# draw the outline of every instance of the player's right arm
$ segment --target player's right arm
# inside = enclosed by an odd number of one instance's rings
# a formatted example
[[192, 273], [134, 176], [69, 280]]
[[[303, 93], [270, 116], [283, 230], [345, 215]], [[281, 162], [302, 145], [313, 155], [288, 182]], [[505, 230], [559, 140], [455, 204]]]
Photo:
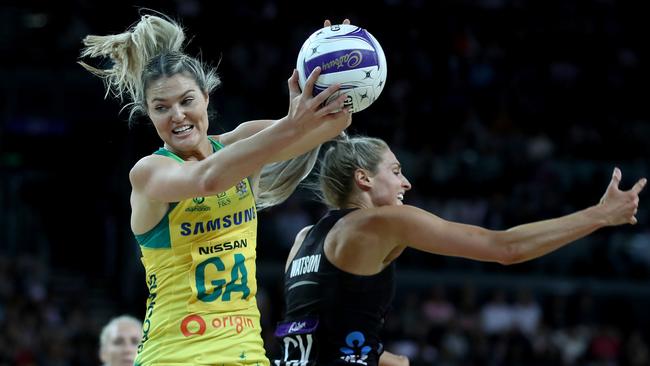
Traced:
[[[323, 92], [314, 97], [312, 96], [314, 85], [320, 74], [320, 66], [312, 71], [305, 84], [305, 91], [301, 91], [298, 80], [298, 74], [295, 69], [288, 81], [288, 85], [291, 101], [287, 118], [294, 120], [302, 120], [304, 114], [312, 112], [319, 118], [320, 123], [309, 126], [300, 126], [301, 131], [298, 137], [284, 144], [277, 149], [265, 151], [267, 163], [278, 162], [288, 160], [303, 154], [313, 149], [320, 144], [337, 136], [351, 124], [351, 115], [348, 108], [344, 108], [345, 95], [340, 96], [326, 105], [321, 107], [328, 97], [337, 91], [340, 86], [336, 84], [330, 86]], [[233, 143], [246, 138], [253, 138], [255, 134], [263, 132], [279, 123], [283, 123], [283, 119], [275, 121], [271, 120], [259, 120], [244, 122], [232, 131], [219, 136], [220, 142], [227, 146]]]
[[[621, 191], [618, 187], [621, 177], [621, 171], [615, 168], [611, 181], [600, 203], [583, 210], [557, 218], [530, 223], [499, 231], [448, 221], [421, 209], [409, 205], [397, 206], [386, 206], [374, 209], [360, 210], [351, 213], [344, 219], [349, 220], [346, 225], [342, 225], [336, 239], [346, 244], [337, 249], [344, 257], [348, 257], [344, 252], [348, 246], [362, 258], [354, 259], [359, 263], [382, 263], [395, 249], [405, 245], [413, 248], [431, 253], [508, 264], [523, 262], [546, 254], [603, 227], [637, 223], [635, 216], [638, 206], [639, 194], [646, 184], [646, 178], [640, 179], [629, 191]], [[368, 254], [375, 257], [364, 259]]]

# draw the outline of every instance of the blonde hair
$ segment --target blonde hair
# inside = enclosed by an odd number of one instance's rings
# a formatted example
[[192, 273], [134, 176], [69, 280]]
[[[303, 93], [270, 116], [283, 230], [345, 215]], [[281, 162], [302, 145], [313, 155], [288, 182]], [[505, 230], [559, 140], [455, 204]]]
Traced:
[[309, 186], [325, 204], [331, 208], [343, 208], [347, 204], [353, 189], [354, 172], [358, 169], [364, 169], [373, 174], [377, 173], [377, 168], [381, 162], [383, 153], [389, 148], [386, 142], [380, 139], [364, 136], [358, 136], [352, 137], [344, 136], [336, 140], [332, 144], [325, 152], [320, 162], [320, 167], [317, 175], [318, 179], [317, 185], [313, 183]]
[[[84, 38], [83, 42], [85, 46], [81, 53], [81, 57], [109, 57], [113, 63], [111, 67], [103, 69], [93, 67], [83, 62], [79, 62], [85, 69], [103, 79], [106, 87], [106, 97], [110, 93], [121, 101], [126, 97], [129, 101], [123, 108], [130, 109], [129, 120], [133, 121], [135, 116], [146, 114], [147, 109], [146, 96], [146, 88], [151, 82], [163, 77], [168, 77], [180, 73], [189, 74], [207, 95], [221, 84], [215, 69], [206, 66], [200, 60], [188, 56], [182, 52], [185, 35], [181, 26], [166, 16], [143, 15], [138, 23], [122, 34], [102, 36], [90, 35]], [[310, 173], [317, 159], [319, 147], [307, 153], [287, 161], [270, 164], [262, 169], [259, 183], [258, 210], [280, 204], [292, 194], [303, 179]]]
[[197, 59], [186, 55], [182, 52], [185, 36], [181, 26], [166, 16], [161, 17], [147, 14], [142, 16], [139, 22], [123, 33], [103, 36], [91, 35], [86, 36], [83, 41], [84, 45], [80, 57], [108, 57], [113, 62], [110, 67], [103, 69], [91, 66], [82, 61], [78, 62], [87, 70], [103, 79], [106, 87], [106, 96], [111, 95], [123, 102], [125, 97], [130, 101], [123, 107], [130, 110], [129, 117], [130, 121], [137, 115], [146, 114], [146, 89], [149, 83], [162, 77], [168, 77], [180, 73], [186, 73], [193, 77], [201, 89], [208, 95], [221, 83], [215, 69], [207, 66]]
[[310, 173], [317, 161], [321, 145], [302, 155], [289, 160], [270, 164], [264, 166], [261, 172], [258, 190], [260, 192], [257, 199], [257, 209], [259, 210], [280, 204], [286, 200], [295, 190], [298, 186]]

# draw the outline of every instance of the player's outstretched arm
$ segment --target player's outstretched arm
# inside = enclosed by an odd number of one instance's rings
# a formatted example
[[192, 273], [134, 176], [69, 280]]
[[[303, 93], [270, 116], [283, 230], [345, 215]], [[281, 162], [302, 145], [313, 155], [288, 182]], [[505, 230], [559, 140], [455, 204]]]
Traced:
[[366, 210], [363, 215], [349, 215], [351, 220], [344, 233], [346, 241], [362, 239], [354, 236], [363, 235], [363, 245], [373, 246], [377, 255], [387, 257], [397, 248], [405, 246], [432, 253], [509, 264], [526, 261], [546, 254], [604, 227], [626, 224], [635, 224], [639, 200], [639, 195], [648, 180], [641, 178], [630, 190], [624, 191], [620, 190], [621, 171], [615, 167], [609, 186], [599, 203], [583, 210], [561, 217], [525, 224], [501, 231], [491, 230], [476, 226], [447, 221], [437, 216], [413, 206], [388, 206]]

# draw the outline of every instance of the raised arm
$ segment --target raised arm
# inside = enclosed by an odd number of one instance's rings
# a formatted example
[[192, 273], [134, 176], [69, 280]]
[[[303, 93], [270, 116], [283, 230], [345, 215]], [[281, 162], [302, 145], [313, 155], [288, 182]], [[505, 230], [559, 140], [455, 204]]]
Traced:
[[[228, 146], [200, 161], [178, 164], [170, 159], [158, 156], [145, 157], [137, 163], [131, 171], [130, 177], [134, 191], [153, 201], [164, 202], [174, 202], [193, 197], [204, 196], [219, 193], [231, 187], [244, 178], [260, 170], [262, 166], [274, 161], [287, 152], [287, 147], [312, 136], [314, 130], [342, 130], [348, 119], [345, 111], [340, 109], [344, 106], [342, 97], [323, 107], [323, 103], [339, 86], [331, 86], [314, 98], [311, 94], [311, 89], [306, 87], [304, 93], [296, 93], [293, 89], [289, 115], [254, 134], [237, 140], [233, 138], [222, 142]], [[318, 68], [308, 77], [311, 88], [320, 73]]]
[[359, 242], [362, 235], [364, 244], [369, 248], [374, 244], [378, 258], [372, 258], [371, 262], [385, 258], [397, 248], [405, 246], [432, 253], [507, 264], [523, 262], [546, 254], [604, 227], [636, 223], [636, 215], [639, 199], [638, 195], [646, 184], [646, 178], [640, 179], [629, 191], [622, 191], [618, 188], [622, 173], [616, 168], [606, 191], [599, 204], [580, 211], [557, 218], [525, 224], [502, 231], [489, 230], [481, 227], [446, 221], [428, 212], [412, 206], [387, 206], [375, 209], [363, 210], [350, 214], [350, 224], [344, 226], [342, 232], [346, 242]]
[[[351, 115], [346, 109], [336, 108], [333, 110], [341, 110], [336, 114], [331, 114], [329, 123], [323, 123], [310, 130], [303, 136], [292, 143], [286, 146], [276, 155], [270, 157], [270, 162], [275, 162], [287, 160], [308, 152], [324, 142], [329, 140], [337, 136], [349, 126], [351, 122]], [[255, 120], [242, 123], [235, 130], [221, 135], [220, 138], [221, 142], [227, 145], [261, 131], [277, 122], [274, 120]], [[305, 88], [308, 93], [302, 93], [299, 86], [297, 70], [294, 70], [288, 81], [291, 102], [289, 114], [291, 114], [293, 106], [300, 107], [301, 103], [312, 95], [313, 87], [315, 82], [318, 77], [308, 79]], [[336, 100], [329, 104], [342, 104], [346, 96], [341, 96]], [[327, 19], [324, 22], [324, 27], [331, 26], [331, 21]], [[344, 19], [342, 24], [350, 24], [349, 19]], [[316, 71], [320, 76], [320, 67]]]
[[[323, 116], [323, 122], [304, 132], [300, 137], [280, 147], [277, 153], [268, 156], [269, 162], [284, 161], [303, 154], [313, 149], [317, 146], [337, 136], [351, 124], [351, 115], [347, 108], [343, 108], [344, 94], [328, 104], [327, 115]], [[310, 108], [311, 92], [306, 92], [312, 90], [317, 77], [320, 73], [320, 68], [317, 68], [316, 73], [311, 75], [305, 86], [305, 92], [301, 92], [298, 81], [298, 75], [295, 69], [288, 81], [291, 101], [288, 116], [300, 115], [302, 109]], [[241, 139], [249, 137], [281, 121], [269, 120], [256, 120], [240, 124], [235, 130], [221, 135], [220, 140], [224, 145], [228, 145]], [[334, 91], [338, 87], [333, 87]]]

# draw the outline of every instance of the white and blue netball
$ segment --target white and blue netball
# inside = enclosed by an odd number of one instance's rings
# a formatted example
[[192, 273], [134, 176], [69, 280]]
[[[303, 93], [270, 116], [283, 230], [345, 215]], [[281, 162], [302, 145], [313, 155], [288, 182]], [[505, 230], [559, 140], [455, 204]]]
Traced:
[[300, 86], [303, 90], [307, 79], [316, 67], [321, 66], [321, 73], [314, 87], [313, 94], [317, 95], [331, 85], [337, 83], [341, 85], [340, 90], [333, 94], [327, 101], [333, 100], [342, 94], [348, 95], [344, 105], [351, 106], [351, 112], [358, 112], [367, 108], [378, 98], [385, 86], [387, 74], [387, 66], [384, 53], [378, 41], [365, 29], [351, 25], [341, 24], [323, 28], [313, 33], [304, 43], [298, 55], [297, 68]]

